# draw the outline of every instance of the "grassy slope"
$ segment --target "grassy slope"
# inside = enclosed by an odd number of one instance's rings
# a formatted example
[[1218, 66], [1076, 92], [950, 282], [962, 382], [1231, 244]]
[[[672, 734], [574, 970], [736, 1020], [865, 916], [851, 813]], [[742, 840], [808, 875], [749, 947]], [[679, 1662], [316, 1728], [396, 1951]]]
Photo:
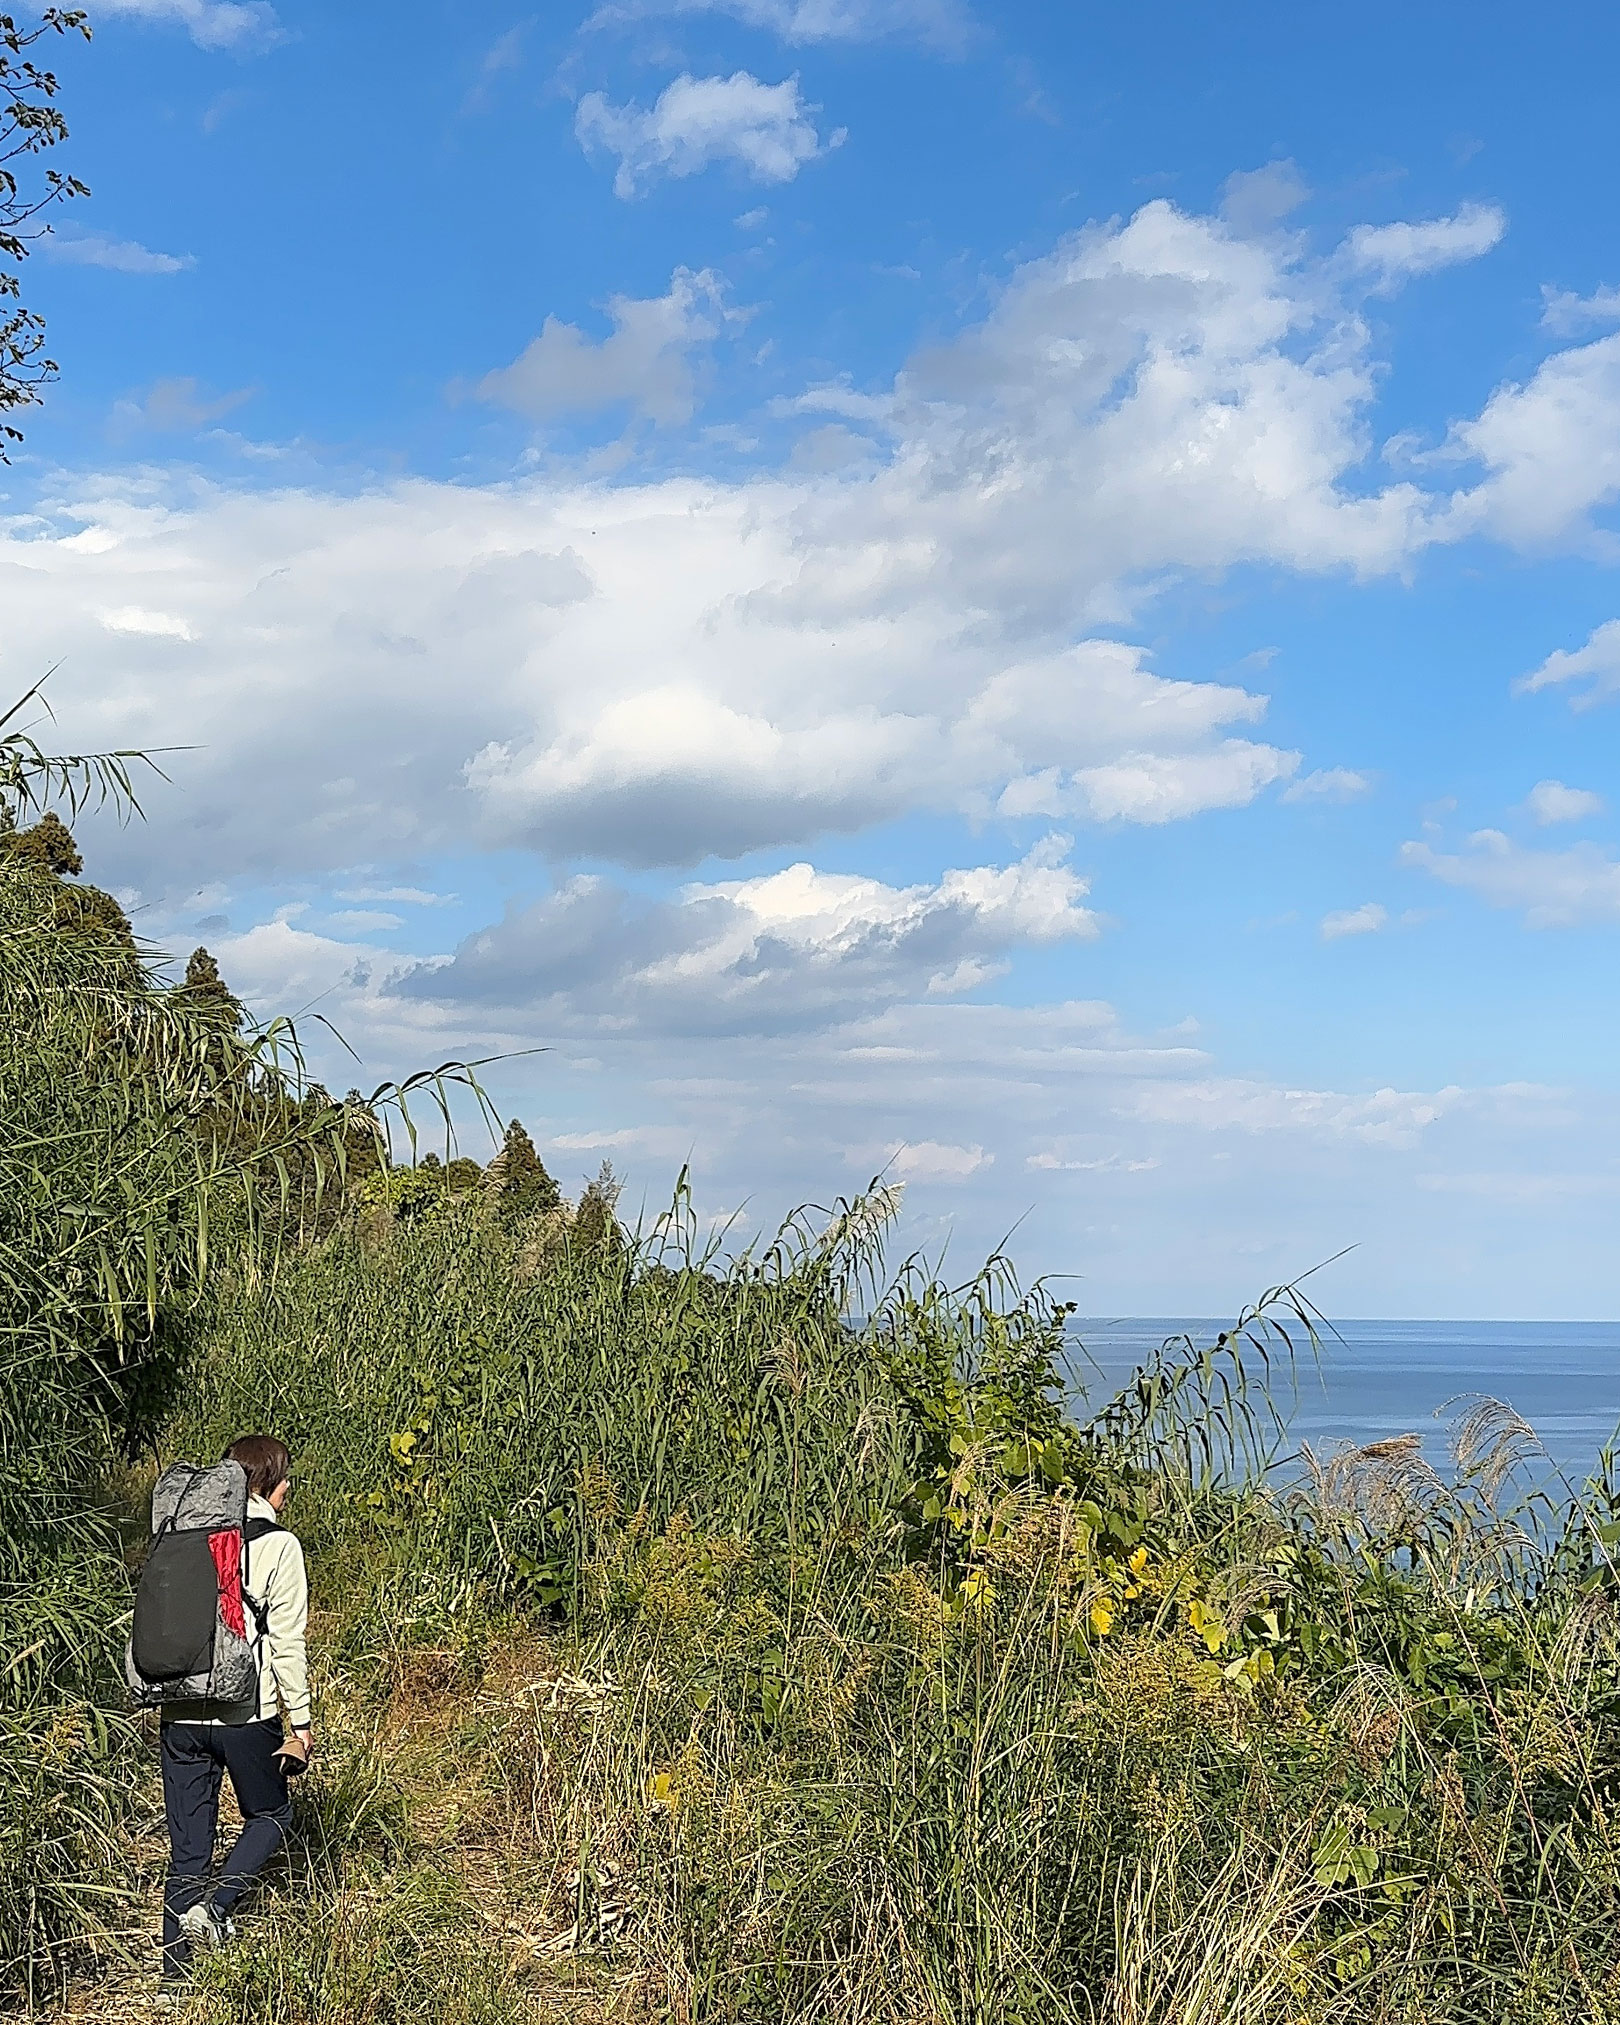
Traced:
[[1049, 1359], [1063, 1318], [992, 1278], [956, 1297], [914, 1279], [876, 1296], [865, 1212], [741, 1266], [608, 1249], [579, 1256], [542, 1228], [513, 1240], [467, 1207], [415, 1227], [333, 1242], [222, 1320], [176, 1445], [201, 1452], [249, 1424], [275, 1425], [297, 1455], [293, 1521], [313, 1552], [327, 1753], [300, 1795], [300, 1845], [244, 1942], [207, 1973], [199, 2017], [284, 2024], [650, 2015], [697, 2019], [1095, 2021], [1099, 2024], [1620, 2019], [1614, 1776], [1620, 1655], [1596, 1518], [1540, 1551], [1499, 1520], [1487, 1492], [1512, 1428], [1479, 1426], [1464, 1487], [1439, 1486], [1400, 1451], [1363, 1457], [1290, 1507], [1243, 1485], [1236, 1349], [1160, 1372], [1083, 1429], [1060, 1420]]

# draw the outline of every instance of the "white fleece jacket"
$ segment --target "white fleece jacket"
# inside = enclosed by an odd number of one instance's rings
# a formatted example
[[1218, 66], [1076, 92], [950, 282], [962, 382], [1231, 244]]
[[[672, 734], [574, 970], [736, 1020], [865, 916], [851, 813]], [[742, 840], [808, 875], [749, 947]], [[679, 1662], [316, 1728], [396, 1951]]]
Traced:
[[[290, 1729], [306, 1728], [312, 1723], [306, 1647], [308, 1583], [301, 1543], [277, 1523], [275, 1530], [253, 1541], [248, 1547], [244, 1587], [267, 1612], [266, 1634], [260, 1647], [259, 1693], [256, 1704], [191, 1703], [164, 1706], [162, 1719], [198, 1723], [238, 1725], [282, 1716]], [[276, 1520], [274, 1509], [261, 1496], [249, 1496], [246, 1517]], [[250, 1610], [248, 1628], [251, 1637], [257, 1630]]]

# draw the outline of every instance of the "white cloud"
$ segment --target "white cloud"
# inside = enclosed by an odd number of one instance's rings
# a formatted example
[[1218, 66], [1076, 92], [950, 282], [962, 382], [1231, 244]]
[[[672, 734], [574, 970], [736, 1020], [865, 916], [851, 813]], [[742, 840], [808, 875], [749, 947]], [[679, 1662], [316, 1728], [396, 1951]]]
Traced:
[[724, 13], [751, 27], [767, 30], [796, 45], [834, 41], [862, 41], [902, 36], [953, 50], [964, 46], [972, 31], [972, 17], [962, 0], [610, 0], [590, 19], [589, 27], [631, 21], [663, 14]]
[[1468, 202], [1452, 216], [1419, 222], [1397, 222], [1382, 226], [1361, 225], [1353, 229], [1345, 242], [1345, 257], [1354, 268], [1374, 278], [1375, 285], [1383, 291], [1397, 286], [1406, 279], [1483, 256], [1501, 240], [1506, 228], [1506, 217], [1497, 206]]
[[404, 886], [390, 886], [376, 887], [360, 886], [340, 893], [339, 897], [348, 901], [421, 906], [439, 906], [450, 904], [454, 897], [416, 887]]
[[1620, 320], [1620, 288], [1600, 287], [1591, 296], [1581, 297], [1574, 293], [1543, 287], [1544, 308], [1541, 324], [1558, 334], [1570, 335], [1592, 324]]
[[1572, 707], [1583, 710], [1620, 692], [1620, 620], [1610, 620], [1599, 625], [1578, 650], [1554, 650], [1540, 667], [1514, 684], [1516, 693], [1532, 693], [1569, 682], [1586, 681], [1590, 686], [1571, 698]]
[[1323, 917], [1320, 926], [1321, 937], [1325, 940], [1333, 940], [1379, 932], [1388, 924], [1388, 912], [1380, 903], [1366, 902], [1355, 908], [1330, 912]]
[[577, 106], [575, 131], [587, 151], [599, 147], [619, 158], [614, 194], [628, 200], [658, 174], [685, 178], [717, 162], [734, 161], [758, 182], [793, 181], [802, 165], [843, 141], [842, 129], [822, 141], [810, 116], [819, 109], [802, 102], [796, 77], [771, 86], [742, 70], [727, 77], [696, 78], [684, 73], [671, 82], [648, 111], [633, 105], [613, 106], [600, 91], [584, 95]]
[[1250, 1079], [1204, 1078], [1193, 1080], [1156, 1080], [1142, 1084], [1133, 1097], [1132, 1114], [1142, 1119], [1193, 1126], [1204, 1132], [1237, 1131], [1246, 1134], [1298, 1133], [1393, 1147], [1412, 1147], [1464, 1092], [1451, 1087], [1435, 1093], [1409, 1093], [1386, 1088], [1365, 1096], [1328, 1091], [1289, 1088]]
[[1560, 852], [1524, 848], [1499, 831], [1488, 829], [1473, 834], [1467, 854], [1443, 854], [1425, 842], [1408, 842], [1402, 846], [1402, 861], [1428, 872], [1448, 884], [1474, 893], [1494, 907], [1523, 910], [1527, 927], [1554, 928], [1620, 921], [1620, 866], [1594, 844], [1582, 843]]
[[134, 241], [120, 240], [92, 232], [68, 233], [56, 230], [42, 241], [45, 250], [54, 260], [133, 274], [168, 275], [191, 269], [196, 263], [193, 255], [174, 255], [151, 250]]
[[[1608, 1312], [1613, 1273], [1604, 1251], [1613, 1192], [1562, 1196], [1546, 1206], [1456, 1195], [1433, 1177], [1558, 1173], [1619, 1177], [1620, 1109], [1600, 1090], [1302, 1087], [1232, 1074], [1182, 1036], [1141, 1037], [1098, 1001], [1019, 1006], [948, 999], [893, 1002], [841, 1022], [667, 1027], [632, 1018], [594, 986], [523, 1009], [446, 1003], [386, 989], [397, 957], [273, 922], [212, 943], [231, 984], [266, 1009], [315, 1001], [365, 1059], [363, 1076], [335, 1047], [315, 1065], [339, 1086], [421, 1063], [544, 1040], [548, 1053], [486, 1072], [503, 1116], [522, 1115], [542, 1145], [579, 1149], [586, 1169], [607, 1149], [629, 1181], [629, 1213], [658, 1213], [680, 1166], [690, 1158], [701, 1215], [746, 1200], [755, 1229], [806, 1199], [830, 1203], [850, 1188], [850, 1149], [864, 1150], [875, 1172], [896, 1148], [935, 1146], [987, 1156], [969, 1182], [941, 1199], [919, 1190], [894, 1252], [949, 1243], [949, 1269], [959, 1278], [1018, 1224], [1014, 1250], [1022, 1268], [1080, 1275], [1072, 1291], [1094, 1314], [1218, 1313], [1352, 1245], [1352, 1253], [1311, 1285], [1330, 1313], [1451, 1313], [1462, 1283], [1477, 1311], [1529, 1313], [1548, 1272], [1558, 1273], [1568, 1313]], [[468, 1151], [489, 1151], [469, 1126]]]
[[1065, 1158], [1062, 1151], [1054, 1148], [1045, 1148], [1026, 1156], [1024, 1166], [1035, 1171], [1073, 1173], [1150, 1173], [1161, 1165], [1159, 1158], [1130, 1159], [1118, 1151], [1091, 1158]]
[[688, 887], [674, 900], [642, 902], [599, 877], [581, 877], [465, 939], [452, 958], [401, 967], [378, 988], [386, 995], [438, 1006], [478, 1007], [487, 1019], [506, 1007], [560, 1027], [583, 1017], [609, 1016], [618, 1029], [756, 1032], [818, 1025], [908, 997], [955, 997], [995, 979], [1018, 946], [1095, 938], [1097, 919], [1082, 903], [1088, 885], [1066, 865], [1068, 839], [1054, 836], [1013, 866], [948, 871], [937, 885], [899, 888], [865, 877], [823, 873], [804, 863], [749, 880]]
[[115, 436], [144, 430], [171, 431], [193, 431], [222, 419], [252, 397], [255, 389], [248, 387], [216, 394], [207, 391], [194, 376], [160, 378], [140, 397], [125, 397], [114, 404], [110, 420]]
[[1292, 803], [1319, 801], [1342, 804], [1361, 799], [1372, 793], [1372, 781], [1362, 773], [1341, 766], [1312, 772], [1292, 782], [1283, 794], [1282, 800]]
[[1485, 479], [1453, 500], [1445, 533], [1450, 539], [1479, 531], [1532, 550], [1571, 540], [1583, 546], [1593, 543], [1592, 512], [1620, 497], [1620, 334], [1551, 355], [1524, 385], [1508, 384], [1495, 391], [1477, 418], [1452, 427], [1447, 453], [1485, 466]]
[[1222, 189], [1221, 216], [1241, 232], [1263, 232], [1277, 225], [1307, 199], [1310, 193], [1293, 160], [1276, 160], [1257, 170], [1229, 175]]
[[[0, 531], [0, 588], [11, 651], [23, 665], [67, 664], [57, 706], [83, 745], [187, 744], [184, 811], [110, 845], [134, 882], [179, 886], [202, 848], [222, 877], [257, 877], [368, 864], [384, 879], [433, 850], [520, 846], [649, 866], [791, 848], [916, 811], [1150, 823], [1243, 804], [1295, 775], [1299, 755], [1263, 741], [1264, 695], [1232, 684], [1179, 681], [1118, 635], [1162, 582], [1249, 565], [1366, 576], [1402, 571], [1429, 541], [1469, 531], [1449, 500], [1407, 482], [1366, 490], [1366, 421], [1379, 376], [1361, 326], [1322, 318], [1324, 274], [1290, 237], [1253, 240], [1159, 201], [1121, 225], [1085, 228], [1016, 273], [980, 324], [916, 357], [889, 391], [840, 397], [875, 403], [884, 446], [835, 469], [613, 483], [559, 466], [504, 485], [390, 479], [359, 490], [239, 489], [146, 472], [85, 482]], [[676, 276], [668, 297], [618, 306], [612, 334], [595, 344], [557, 323], [497, 384], [537, 412], [616, 396], [673, 417], [689, 402], [697, 326], [719, 318], [705, 276]], [[179, 613], [194, 642], [179, 659], [161, 635], [108, 637], [100, 613]], [[172, 410], [207, 411], [202, 394], [173, 392]]]
[[1208, 751], [1186, 755], [1130, 754], [1101, 766], [1082, 768], [1073, 777], [1073, 792], [1051, 811], [1039, 808], [1034, 798], [1019, 798], [1016, 785], [1005, 792], [999, 805], [1005, 813], [1062, 813], [1077, 805], [1097, 821], [1115, 819], [1154, 824], [1181, 819], [1204, 809], [1245, 807], [1266, 787], [1292, 775], [1300, 755], [1233, 738]]
[[668, 294], [654, 299], [611, 298], [606, 308], [613, 327], [608, 337], [592, 341], [576, 326], [548, 316], [540, 333], [511, 365], [487, 373], [476, 387], [479, 396], [540, 420], [626, 403], [655, 422], [672, 425], [690, 420], [697, 398], [692, 354], [719, 333], [723, 319], [718, 278], [709, 268], [696, 273], [683, 267], [675, 269]]
[[137, 606], [124, 606], [102, 613], [101, 623], [105, 629], [113, 633], [148, 638], [190, 641], [194, 636], [189, 625], [183, 618]]
[[1595, 792], [1572, 788], [1556, 780], [1548, 779], [1536, 783], [1527, 797], [1527, 808], [1536, 821], [1543, 826], [1579, 820], [1602, 813], [1605, 806], [1603, 797]]
[[156, 24], [181, 26], [199, 47], [242, 54], [255, 53], [281, 40], [281, 27], [274, 8], [263, 0], [102, 0], [99, 12], [108, 15], [124, 15]]
[[[963, 1182], [994, 1163], [994, 1156], [979, 1145], [963, 1146], [926, 1140], [900, 1146], [887, 1161], [877, 1163], [882, 1171], [896, 1173], [904, 1182]], [[865, 1166], [867, 1162], [857, 1159], [857, 1164]]]

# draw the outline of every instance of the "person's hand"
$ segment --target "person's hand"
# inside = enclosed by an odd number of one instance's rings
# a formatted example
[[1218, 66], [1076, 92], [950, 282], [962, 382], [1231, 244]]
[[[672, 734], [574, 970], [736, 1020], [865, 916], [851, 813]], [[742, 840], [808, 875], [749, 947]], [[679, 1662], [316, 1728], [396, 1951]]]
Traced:
[[313, 1728], [307, 1726], [292, 1731], [275, 1753], [286, 1777], [295, 1777], [307, 1770], [313, 1759]]

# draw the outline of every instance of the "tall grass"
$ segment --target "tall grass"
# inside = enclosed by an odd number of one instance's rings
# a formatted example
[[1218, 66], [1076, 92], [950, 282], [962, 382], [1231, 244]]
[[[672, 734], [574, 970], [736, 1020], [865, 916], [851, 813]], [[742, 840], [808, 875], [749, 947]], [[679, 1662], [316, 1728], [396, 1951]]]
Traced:
[[[202, 1449], [247, 1423], [277, 1426], [297, 1455], [294, 1522], [311, 1545], [348, 1696], [396, 1738], [419, 1844], [472, 1889], [471, 1914], [527, 1937], [497, 1958], [545, 1993], [562, 1963], [674, 2018], [1001, 2021], [1574, 2020], [1618, 2015], [1620, 1879], [1612, 1794], [1620, 1774], [1620, 1659], [1602, 1492], [1549, 1520], [1513, 1507], [1515, 1423], [1486, 1411], [1462, 1429], [1456, 1471], [1442, 1481], [1397, 1443], [1323, 1465], [1280, 1494], [1258, 1468], [1271, 1425], [1263, 1360], [1301, 1348], [1309, 1312], [1277, 1297], [1207, 1350], [1174, 1345], [1115, 1399], [1074, 1405], [1059, 1368], [1066, 1312], [998, 1266], [960, 1290], [881, 1265], [882, 1203], [856, 1203], [734, 1260], [699, 1247], [678, 1213], [647, 1240], [587, 1245], [511, 1236], [467, 1202], [426, 1223], [339, 1237], [237, 1305], [206, 1350], [175, 1444]], [[442, 1647], [459, 1656], [428, 1694], [410, 1655]], [[432, 1777], [410, 1755], [426, 1722], [440, 1741]], [[478, 1790], [448, 1806], [443, 1766]]]
[[308, 1101], [294, 1036], [282, 1025], [260, 1034], [224, 1034], [132, 939], [116, 905], [86, 906], [16, 823], [52, 799], [73, 810], [98, 797], [133, 807], [128, 754], [52, 759], [38, 748], [12, 711], [0, 718], [0, 1992], [17, 1983], [34, 1996], [62, 1971], [64, 1947], [109, 1934], [101, 1911], [118, 1889], [107, 1860], [118, 1858], [133, 1785], [117, 1650], [129, 1593], [109, 1477], [167, 1412], [194, 1315], [214, 1293], [222, 1260], [249, 1284], [274, 1258], [290, 1161], [317, 1198], [326, 1179], [339, 1178], [355, 1131], [375, 1137], [377, 1111], [402, 1104], [410, 1089], [382, 1091], [370, 1107]]

